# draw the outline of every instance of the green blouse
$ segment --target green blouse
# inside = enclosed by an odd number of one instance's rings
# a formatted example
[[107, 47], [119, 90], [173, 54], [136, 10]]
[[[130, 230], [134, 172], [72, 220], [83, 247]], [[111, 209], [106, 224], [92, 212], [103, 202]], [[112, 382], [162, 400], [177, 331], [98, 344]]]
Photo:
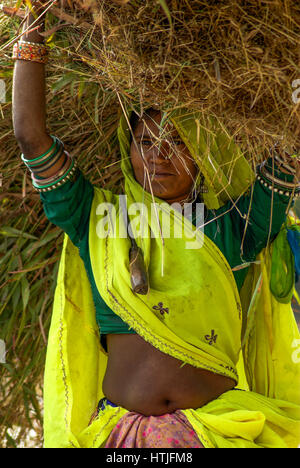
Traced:
[[[231, 201], [218, 210], [205, 210], [205, 222], [204, 233], [215, 243], [225, 256], [232, 269], [243, 264], [245, 266], [233, 272], [239, 290], [241, 289], [249, 268], [248, 263], [255, 261], [257, 255], [267, 244], [270, 230], [270, 240], [274, 239], [286, 218], [286, 212], [289, 202], [289, 197], [274, 192], [272, 200], [272, 192], [257, 180], [252, 188], [237, 201], [234, 206]], [[92, 270], [89, 249], [89, 219], [94, 191], [93, 186], [78, 169], [76, 180], [68, 182], [56, 189], [45, 193], [40, 193], [45, 213], [48, 219], [67, 233], [74, 245], [78, 247], [80, 256], [83, 260], [90, 283], [95, 306], [97, 323], [100, 328], [101, 340], [105, 347], [104, 335], [111, 333], [136, 333], [108, 307], [98, 292]], [[293, 176], [277, 173], [277, 176], [284, 180], [293, 180]], [[248, 224], [244, 235], [246, 220], [240, 215], [248, 215]], [[243, 252], [240, 251], [243, 239]]]

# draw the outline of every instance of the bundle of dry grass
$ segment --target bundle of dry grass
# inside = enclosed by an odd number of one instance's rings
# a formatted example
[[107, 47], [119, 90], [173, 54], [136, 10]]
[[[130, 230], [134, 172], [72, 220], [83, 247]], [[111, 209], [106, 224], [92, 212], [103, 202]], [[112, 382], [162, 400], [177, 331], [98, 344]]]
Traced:
[[[189, 0], [119, 0], [117, 4], [107, 0], [57, 0], [55, 5], [49, 0], [45, 34], [51, 47], [51, 59], [47, 67], [47, 125], [49, 132], [58, 136], [77, 159], [86, 176], [94, 183], [118, 192], [122, 181], [116, 132], [120, 111], [120, 101], [141, 110], [148, 105], [166, 110], [182, 106], [200, 110], [207, 115], [214, 114], [241, 143], [254, 160], [259, 158], [266, 147], [281, 138], [284, 144], [299, 147], [299, 107], [292, 98], [294, 80], [300, 79], [299, 35], [300, 7], [291, 1], [230, 1], [226, 2]], [[2, 188], [0, 195], [0, 337], [5, 341], [7, 349], [7, 364], [0, 367], [0, 446], [21, 446], [31, 427], [38, 428], [36, 446], [41, 446], [42, 402], [40, 398], [46, 345], [60, 249], [62, 240], [61, 231], [46, 221], [39, 199], [19, 157], [20, 153], [12, 128], [11, 90], [13, 69], [11, 54], [12, 44], [20, 34], [25, 8], [11, 0], [4, 0], [7, 12], [17, 16], [0, 14], [0, 78], [6, 82], [6, 100], [0, 107], [0, 169]], [[10, 430], [21, 427], [15, 438]]]
[[185, 107], [202, 111], [206, 115], [215, 115], [235, 138], [249, 155], [255, 159], [259, 158], [264, 150], [278, 141], [290, 148], [298, 149], [300, 138], [300, 57], [299, 53], [300, 37], [300, 6], [291, 0], [276, 0], [272, 2], [261, 0], [234, 0], [226, 2], [202, 0], [93, 0], [57, 0], [54, 5], [49, 1], [50, 11], [55, 17], [45, 36], [56, 30], [58, 38], [62, 30], [67, 38], [67, 54], [77, 63], [87, 65], [89, 78], [107, 92], [117, 93], [135, 108], [141, 109], [150, 105], [166, 110], [178, 107]]
[[[200, 110], [205, 114], [217, 116], [232, 134], [254, 158], [277, 140], [288, 146], [299, 147], [300, 133], [300, 113], [298, 93], [300, 86], [300, 5], [290, 0], [259, 1], [255, 0], [235, 0], [226, 2], [199, 0], [135, 0], [114, 2], [95, 0], [74, 0], [64, 5], [59, 3], [55, 8], [57, 16], [63, 12], [71, 15], [73, 24], [68, 35], [70, 52], [74, 58], [87, 64], [93, 77], [103, 89], [118, 92], [123, 99], [140, 108], [150, 105], [166, 110], [180, 106]], [[74, 32], [80, 29], [80, 41]]]

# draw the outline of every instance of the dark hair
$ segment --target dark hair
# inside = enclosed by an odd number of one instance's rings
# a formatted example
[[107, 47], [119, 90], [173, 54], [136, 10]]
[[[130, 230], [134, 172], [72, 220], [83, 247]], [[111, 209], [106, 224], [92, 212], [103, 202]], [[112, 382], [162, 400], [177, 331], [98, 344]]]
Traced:
[[[160, 111], [154, 108], [148, 108], [143, 114], [141, 118], [137, 113], [136, 113], [133, 111], [130, 118], [130, 124], [132, 131], [133, 133], [141, 119], [153, 118], [156, 114], [160, 112]], [[132, 134], [131, 137], [130, 144], [132, 141]]]
[[130, 118], [130, 124], [132, 131], [133, 132], [134, 132], [138, 124], [140, 119], [139, 115], [134, 112], [132, 112], [132, 114]]

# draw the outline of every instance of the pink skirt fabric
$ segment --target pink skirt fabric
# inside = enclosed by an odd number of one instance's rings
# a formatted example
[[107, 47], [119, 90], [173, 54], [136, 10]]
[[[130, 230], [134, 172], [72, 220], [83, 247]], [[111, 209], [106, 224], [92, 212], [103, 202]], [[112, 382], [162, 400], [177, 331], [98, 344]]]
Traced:
[[105, 448], [204, 448], [193, 428], [185, 416], [180, 410], [177, 410], [170, 414], [165, 414], [161, 416], [145, 416], [141, 414], [133, 412], [126, 413], [120, 420], [111, 433], [105, 444]]

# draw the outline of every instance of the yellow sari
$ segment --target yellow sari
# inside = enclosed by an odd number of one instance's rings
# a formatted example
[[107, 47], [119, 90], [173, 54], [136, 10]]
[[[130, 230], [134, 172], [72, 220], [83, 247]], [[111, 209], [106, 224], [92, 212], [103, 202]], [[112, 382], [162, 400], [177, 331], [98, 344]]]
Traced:
[[[201, 408], [182, 410], [196, 432], [204, 447], [296, 447], [300, 441], [300, 396], [299, 335], [290, 304], [280, 304], [270, 293], [269, 285], [270, 265], [269, 250], [260, 254], [261, 264], [253, 266], [247, 277], [240, 297], [228, 262], [214, 243], [181, 216], [157, 199], [160, 209], [156, 212], [161, 222], [165, 213], [170, 217], [172, 229], [179, 228], [184, 222], [186, 227], [182, 237], [166, 239], [163, 248], [159, 233], [159, 226], [145, 223], [142, 237], [137, 224], [134, 229], [136, 241], [143, 250], [150, 281], [150, 292], [145, 296], [136, 295], [131, 291], [128, 260], [129, 240], [121, 236], [103, 236], [103, 230], [125, 233], [118, 197], [105, 190], [96, 189], [90, 218], [89, 237], [90, 254], [94, 276], [99, 292], [109, 307], [146, 340], [161, 351], [192, 365], [233, 378], [240, 389], [227, 392]], [[127, 409], [108, 406], [102, 414], [88, 426], [91, 415], [102, 395], [102, 382], [107, 362], [107, 355], [100, 345], [91, 291], [85, 270], [76, 248], [66, 236], [60, 265], [49, 339], [45, 375], [45, 447], [103, 447], [108, 436]], [[217, 189], [236, 174], [245, 174], [248, 185], [252, 177], [248, 164], [237, 150], [223, 151], [221, 142], [213, 160], [210, 152], [207, 161], [199, 159], [199, 152], [204, 152], [209, 139], [199, 129], [199, 115], [178, 113], [170, 118], [189, 146], [190, 152], [202, 167], [202, 171], [210, 183], [207, 205], [216, 207], [224, 202], [227, 194]], [[152, 201], [150, 194], [145, 193], [134, 178], [128, 158], [129, 146], [129, 131], [124, 118], [119, 127], [119, 137], [128, 206], [142, 201], [148, 208]], [[211, 165], [218, 166], [223, 160], [226, 170], [217, 181], [210, 179]], [[112, 223], [98, 207], [105, 203], [114, 208], [117, 215]], [[156, 314], [154, 306], [160, 302], [168, 306], [169, 314]], [[227, 196], [238, 196], [242, 186], [231, 187]], [[186, 243], [192, 239], [199, 245], [197, 249], [186, 249]], [[223, 138], [223, 149], [232, 143]], [[151, 229], [157, 236], [146, 235]]]

